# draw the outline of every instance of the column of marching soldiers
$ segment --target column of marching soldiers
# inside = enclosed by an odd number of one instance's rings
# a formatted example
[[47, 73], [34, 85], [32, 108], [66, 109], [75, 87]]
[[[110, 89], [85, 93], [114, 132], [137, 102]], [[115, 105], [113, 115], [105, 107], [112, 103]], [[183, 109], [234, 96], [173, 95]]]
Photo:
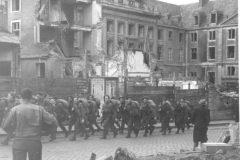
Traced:
[[[127, 134], [126, 138], [131, 138], [132, 132], [138, 137], [139, 131], [144, 129], [144, 133], [143, 137], [147, 137], [148, 135], [152, 135], [156, 125], [160, 120], [161, 124], [161, 129], [162, 135], [171, 134], [172, 127], [169, 125], [171, 120], [174, 120], [177, 130], [176, 134], [179, 134], [180, 129], [183, 133], [186, 126], [189, 130], [193, 108], [189, 101], [188, 101], [183, 98], [174, 102], [170, 103], [170, 101], [164, 98], [159, 105], [157, 105], [147, 97], [143, 97], [141, 102], [134, 101], [130, 96], [126, 98], [122, 97], [117, 100], [113, 97], [111, 98], [107, 95], [104, 96], [104, 104], [100, 107], [101, 104], [99, 99], [91, 95], [86, 98], [75, 96], [69, 96], [67, 100], [62, 99], [55, 97], [51, 97], [42, 93], [37, 93], [32, 100], [31, 103], [42, 106], [45, 110], [54, 116], [58, 120], [58, 125], [64, 133], [66, 138], [71, 132], [74, 125], [73, 135], [69, 140], [75, 142], [78, 134], [85, 139], [87, 139], [96, 132], [102, 131], [102, 135], [101, 139], [105, 139], [112, 131], [114, 139], [119, 134], [123, 134], [126, 126], [127, 126]], [[20, 103], [21, 99], [13, 93], [9, 93], [7, 98], [1, 98], [0, 105], [0, 125], [4, 120], [4, 118], [12, 108]], [[57, 128], [50, 128], [42, 123], [42, 136], [50, 136], [50, 142], [56, 140], [56, 136]], [[14, 137], [14, 130], [12, 133], [8, 133], [5, 139], [0, 143], [3, 145], [8, 145], [9, 140]], [[68, 130], [64, 127], [68, 124]]]

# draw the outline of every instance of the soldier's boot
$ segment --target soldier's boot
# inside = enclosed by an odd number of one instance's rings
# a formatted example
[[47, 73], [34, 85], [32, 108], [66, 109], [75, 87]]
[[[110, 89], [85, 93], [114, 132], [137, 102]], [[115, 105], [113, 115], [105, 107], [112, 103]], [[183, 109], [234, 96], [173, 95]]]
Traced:
[[107, 137], [106, 138], [107, 132], [105, 131], [103, 131], [103, 136], [99, 138], [102, 139], [106, 139]]
[[135, 132], [135, 136], [138, 137], [139, 131], [140, 130], [136, 130]]
[[184, 133], [185, 129], [186, 128], [182, 128], [182, 132]]
[[148, 129], [148, 127], [145, 128], [145, 132], [143, 136], [143, 137], [147, 137]]
[[126, 137], [127, 138], [131, 138], [131, 132], [132, 132], [129, 128], [128, 133]]
[[169, 133], [170, 135], [172, 128], [171, 127], [168, 128]]
[[176, 134], [179, 134], [179, 129], [178, 127]]
[[76, 141], [76, 136], [75, 132], [73, 136], [70, 140], [71, 141]]
[[85, 140], [86, 140], [90, 137], [88, 133], [86, 133], [84, 139]]
[[54, 130], [53, 133], [50, 134], [50, 138], [49, 142], [53, 142], [52, 141], [56, 140], [56, 132]]
[[119, 134], [123, 134], [125, 132], [121, 129], [119, 133]]
[[152, 126], [150, 129], [150, 134], [151, 136], [155, 128], [155, 126]]
[[117, 133], [116, 129], [112, 132], [114, 132], [114, 137], [115, 139], [118, 134], [118, 131]]

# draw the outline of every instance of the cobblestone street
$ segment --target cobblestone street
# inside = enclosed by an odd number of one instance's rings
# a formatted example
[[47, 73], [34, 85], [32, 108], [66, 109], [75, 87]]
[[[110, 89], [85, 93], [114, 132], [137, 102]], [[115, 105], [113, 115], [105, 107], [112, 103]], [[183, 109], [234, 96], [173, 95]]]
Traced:
[[[50, 143], [48, 142], [49, 138], [45, 136], [42, 141], [43, 143], [43, 160], [89, 160], [92, 152], [96, 153], [98, 158], [102, 158], [105, 154], [109, 156], [114, 154], [115, 150], [119, 147], [125, 147], [134, 153], [139, 156], [153, 155], [160, 152], [178, 152], [182, 149], [192, 150], [192, 133], [193, 129], [188, 130], [183, 134], [175, 135], [176, 129], [173, 129], [172, 133], [166, 136], [162, 136], [158, 129], [156, 129], [153, 135], [147, 137], [143, 137], [143, 131], [141, 131], [139, 137], [135, 138], [127, 139], [125, 138], [126, 134], [122, 135], [118, 135], [114, 140], [112, 133], [110, 133], [107, 140], [100, 140], [101, 132], [97, 133], [93, 136], [92, 136], [87, 140], [83, 140], [83, 137], [78, 137], [77, 141], [73, 142], [69, 141], [69, 138], [65, 139], [63, 138], [63, 134], [58, 134], [58, 139], [55, 141]], [[223, 131], [228, 129], [224, 126], [222, 127], [210, 127], [208, 133], [209, 142], [216, 142], [220, 136]], [[12, 160], [11, 149], [12, 141], [9, 146], [0, 146], [0, 160]], [[0, 139], [2, 140], [5, 137], [1, 135]]]

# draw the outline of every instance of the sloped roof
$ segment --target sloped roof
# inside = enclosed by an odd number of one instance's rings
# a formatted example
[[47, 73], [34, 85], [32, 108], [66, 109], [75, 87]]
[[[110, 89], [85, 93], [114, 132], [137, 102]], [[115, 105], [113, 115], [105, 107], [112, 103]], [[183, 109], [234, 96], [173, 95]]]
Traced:
[[3, 42], [4, 43], [19, 44], [20, 44], [20, 42], [18, 36], [15, 35], [7, 31], [0, 27], [0, 43]]
[[[231, 17], [237, 13], [238, 13], [238, 0], [216, 0], [214, 1], [210, 1], [203, 7], [198, 7], [198, 2], [196, 3], [189, 4], [185, 5], [181, 5], [181, 14], [183, 18], [183, 24], [184, 28], [193, 28], [204, 27], [208, 27], [210, 23], [210, 16], [213, 10], [216, 10], [218, 13], [220, 17], [220, 19], [218, 19], [218, 24], [219, 24], [224, 21]], [[201, 17], [199, 26], [194, 26], [194, 19], [193, 14], [198, 11], [199, 12]]]

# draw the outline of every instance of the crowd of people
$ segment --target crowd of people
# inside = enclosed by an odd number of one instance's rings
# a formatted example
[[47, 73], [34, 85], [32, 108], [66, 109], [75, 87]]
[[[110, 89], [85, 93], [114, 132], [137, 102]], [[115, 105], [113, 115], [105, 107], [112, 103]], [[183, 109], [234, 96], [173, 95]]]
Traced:
[[[73, 137], [70, 138], [71, 141], [75, 141], [78, 134], [85, 139], [96, 132], [103, 131], [102, 139], [106, 139], [108, 134], [109, 130], [113, 132], [115, 137], [119, 134], [124, 134], [124, 129], [127, 125], [127, 134], [126, 138], [130, 138], [133, 131], [137, 137], [140, 130], [144, 130], [144, 137], [153, 133], [156, 124], [160, 121], [162, 128], [159, 132], [163, 132], [163, 135], [170, 134], [172, 129], [170, 126], [170, 120], [174, 119], [177, 130], [176, 134], [180, 134], [180, 129], [183, 133], [186, 127], [189, 129], [192, 117], [193, 106], [188, 101], [183, 98], [180, 100], [176, 100], [176, 104], [171, 104], [167, 99], [163, 98], [161, 103], [157, 105], [147, 97], [143, 97], [141, 102], [134, 101], [130, 96], [126, 98], [122, 97], [118, 100], [107, 95], [104, 96], [104, 103], [101, 108], [101, 103], [99, 99], [91, 95], [87, 97], [69, 96], [66, 100], [55, 97], [51, 97], [40, 92], [34, 95], [31, 100], [31, 103], [41, 106], [50, 114], [54, 116], [57, 119], [58, 125], [64, 133], [66, 138], [71, 133], [73, 126], [74, 128]], [[14, 93], [9, 93], [7, 97], [0, 100], [0, 124], [4, 119], [4, 118], [14, 106], [20, 105], [21, 98]], [[56, 140], [56, 134], [57, 128], [48, 128], [43, 125], [44, 130], [42, 134], [43, 136], [50, 135], [50, 141]], [[8, 145], [9, 140], [14, 137], [14, 133], [9, 133], [5, 140], [1, 143], [4, 145]], [[66, 124], [68, 124], [68, 131], [66, 128]]]

